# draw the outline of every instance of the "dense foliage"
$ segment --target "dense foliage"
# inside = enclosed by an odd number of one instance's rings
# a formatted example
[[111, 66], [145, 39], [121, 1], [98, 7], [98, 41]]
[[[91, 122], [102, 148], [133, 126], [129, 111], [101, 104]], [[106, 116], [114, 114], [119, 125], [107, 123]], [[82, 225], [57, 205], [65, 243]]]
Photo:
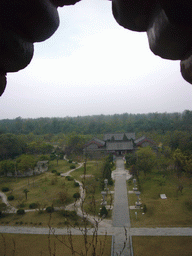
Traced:
[[37, 135], [50, 134], [56, 134], [63, 133], [67, 134], [73, 132], [80, 134], [100, 134], [112, 132], [146, 132], [157, 131], [163, 134], [168, 131], [175, 131], [173, 130], [183, 131], [184, 130], [189, 132], [192, 131], [192, 111], [187, 110], [182, 113], [160, 113], [138, 114], [127, 114], [129, 113], [110, 115], [105, 115], [77, 117], [53, 118], [24, 119], [20, 117], [12, 120], [6, 119], [0, 121], [0, 134], [4, 133], [23, 134], [28, 134], [33, 133]]

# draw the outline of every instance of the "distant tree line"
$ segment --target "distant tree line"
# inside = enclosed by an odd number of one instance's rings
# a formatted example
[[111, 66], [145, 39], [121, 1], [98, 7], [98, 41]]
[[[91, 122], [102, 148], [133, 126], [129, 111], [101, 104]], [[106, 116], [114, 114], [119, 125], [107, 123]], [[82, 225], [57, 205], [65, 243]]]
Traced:
[[161, 134], [164, 134], [168, 131], [175, 131], [173, 130], [192, 132], [192, 111], [186, 110], [182, 113], [160, 113], [138, 114], [130, 114], [126, 113], [122, 114], [106, 115], [101, 115], [77, 117], [53, 118], [22, 119], [21, 117], [12, 120], [8, 119], [0, 120], [0, 134], [6, 133], [21, 134], [28, 134], [32, 133], [36, 135], [51, 134], [57, 134], [62, 133], [66, 134], [74, 132], [78, 134], [84, 134], [82, 135], [93, 134], [100, 134], [116, 132], [150, 132], [155, 131]]
[[[27, 119], [17, 118], [13, 120], [0, 120], [0, 161], [7, 161], [11, 160], [15, 161], [18, 157], [25, 155], [38, 156], [38, 160], [43, 160], [63, 159], [65, 154], [73, 158], [73, 156], [82, 156], [83, 145], [93, 137], [95, 136], [102, 139], [104, 133], [127, 132], [135, 132], [137, 138], [144, 135], [155, 141], [158, 150], [162, 153], [159, 162], [161, 166], [165, 165], [169, 166], [167, 159], [173, 158], [174, 151], [176, 154], [174, 159], [185, 159], [175, 161], [177, 166], [178, 173], [184, 169], [182, 166], [185, 164], [185, 170], [191, 168], [192, 156], [192, 111], [187, 110], [182, 113], [175, 113], [169, 114], [165, 113], [137, 114], [107, 115], [91, 116], [83, 117], [49, 118]], [[1, 167], [6, 174], [7, 169], [15, 170], [15, 163], [2, 162]], [[107, 173], [109, 165], [108, 163], [105, 168]], [[31, 160], [31, 166], [33, 166], [33, 160]], [[23, 161], [17, 161], [19, 165]], [[23, 156], [25, 162], [26, 158]]]

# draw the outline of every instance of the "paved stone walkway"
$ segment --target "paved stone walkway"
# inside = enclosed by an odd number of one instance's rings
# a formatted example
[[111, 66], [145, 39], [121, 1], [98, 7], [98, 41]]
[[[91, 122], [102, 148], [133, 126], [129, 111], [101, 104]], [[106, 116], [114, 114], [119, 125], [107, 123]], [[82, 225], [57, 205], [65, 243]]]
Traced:
[[[192, 236], [192, 228], [187, 227], [189, 228], [177, 227], [179, 228], [128, 228], [127, 231], [131, 236]], [[0, 233], [13, 233], [20, 234], [18, 233], [29, 234], [48, 234], [49, 232], [49, 228], [30, 227], [14, 226], [0, 226]], [[100, 235], [104, 235], [107, 231], [107, 235], [113, 235], [121, 233], [122, 237], [125, 238], [125, 233], [124, 229], [115, 227], [100, 227], [98, 231], [99, 236]], [[67, 228], [54, 228], [55, 234], [65, 235], [69, 233]], [[71, 230], [73, 235], [81, 235], [81, 230], [72, 228]], [[93, 233], [94, 229], [90, 228], [88, 231], [89, 236]]]
[[[114, 255], [119, 255], [123, 248], [125, 248], [124, 249], [121, 255], [126, 256], [130, 255], [129, 234], [128, 230], [129, 232], [130, 224], [130, 220], [129, 213], [128, 200], [127, 191], [126, 180], [130, 178], [131, 177], [124, 168], [124, 162], [122, 158], [117, 158], [116, 161], [116, 169], [113, 173], [112, 176], [115, 181], [114, 207], [113, 210], [113, 222], [112, 220], [113, 227], [120, 227], [115, 229], [114, 230], [115, 237], [114, 242]], [[126, 231], [125, 230], [126, 227]]]

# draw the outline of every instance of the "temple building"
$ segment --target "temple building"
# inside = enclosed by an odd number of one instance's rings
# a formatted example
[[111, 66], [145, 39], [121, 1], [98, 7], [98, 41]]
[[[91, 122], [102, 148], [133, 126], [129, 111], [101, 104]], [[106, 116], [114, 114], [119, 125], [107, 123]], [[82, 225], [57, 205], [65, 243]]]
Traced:
[[136, 133], [107, 133], [109, 134], [104, 134], [103, 139], [103, 140], [96, 138], [94, 138], [87, 142], [84, 146], [83, 150], [84, 154], [93, 155], [94, 154], [102, 155], [111, 153], [115, 155], [125, 155], [126, 153], [130, 153], [135, 151], [138, 147], [154, 146], [155, 144], [153, 141], [143, 136], [140, 138], [136, 139], [135, 134]]

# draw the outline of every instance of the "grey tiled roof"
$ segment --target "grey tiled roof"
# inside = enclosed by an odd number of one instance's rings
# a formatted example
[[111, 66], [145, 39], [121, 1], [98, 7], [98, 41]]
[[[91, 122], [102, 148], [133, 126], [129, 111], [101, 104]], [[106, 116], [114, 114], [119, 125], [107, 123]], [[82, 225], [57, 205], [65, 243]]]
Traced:
[[92, 139], [86, 143], [85, 147], [93, 143], [96, 143], [98, 146], [98, 144], [104, 146], [105, 145], [105, 141], [101, 140], [97, 138], [94, 138]]
[[94, 138], [93, 140], [103, 145], [105, 145], [105, 141], [101, 140], [97, 138]]
[[136, 140], [135, 139], [135, 144], [136, 144], [144, 140], [145, 140], [145, 138], [147, 137], [143, 136], [141, 137]]
[[107, 141], [112, 139], [113, 136], [114, 138], [114, 140], [117, 141], [122, 141], [125, 134], [128, 140], [132, 139], [135, 140], [135, 133], [110, 133], [108, 134], [104, 134], [104, 139], [102, 140]]
[[110, 151], [111, 150], [133, 150], [133, 145], [132, 141], [126, 141], [122, 142], [106, 142], [106, 150]]
[[146, 136], [143, 136], [141, 137], [136, 140], [135, 141], [136, 146], [138, 144], [140, 144], [146, 141], [150, 143], [154, 144], [154, 141], [150, 139], [145, 137]]

